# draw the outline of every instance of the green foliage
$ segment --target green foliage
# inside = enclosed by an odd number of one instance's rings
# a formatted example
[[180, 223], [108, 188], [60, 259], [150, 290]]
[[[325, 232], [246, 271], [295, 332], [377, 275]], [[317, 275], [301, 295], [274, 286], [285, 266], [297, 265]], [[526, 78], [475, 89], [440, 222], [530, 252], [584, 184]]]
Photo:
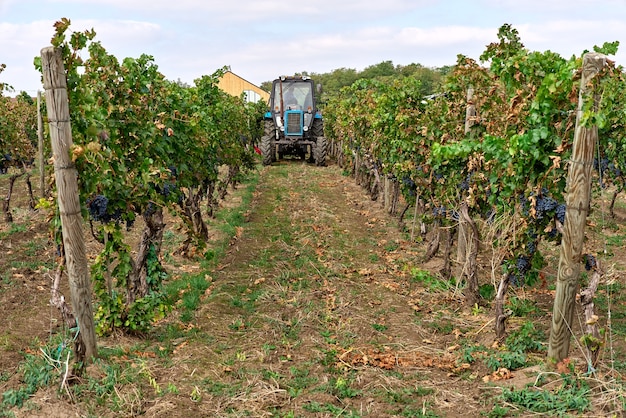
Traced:
[[106, 335], [117, 329], [133, 332], [142, 333], [148, 331], [154, 322], [163, 318], [172, 307], [166, 303], [166, 296], [162, 286], [162, 281], [166, 276], [158, 260], [154, 247], [149, 248], [146, 260], [147, 267], [145, 280], [149, 291], [143, 296], [135, 298], [131, 303], [127, 303], [127, 299], [124, 295], [127, 290], [127, 278], [130, 274], [132, 265], [130, 249], [123, 241], [123, 236], [120, 226], [116, 224], [111, 224], [102, 229], [107, 238], [104, 249], [96, 259], [92, 266], [92, 277], [98, 301], [94, 316], [96, 324], [96, 330], [99, 335]]
[[454, 287], [454, 284], [448, 281], [443, 280], [437, 277], [427, 270], [423, 270], [418, 268], [411, 268], [411, 282], [419, 283], [423, 286], [432, 291], [445, 291], [449, 290]]
[[542, 341], [545, 341], [546, 337], [543, 331], [535, 328], [533, 322], [527, 321], [518, 329], [513, 331], [506, 339], [506, 345], [509, 350], [515, 352], [539, 352], [544, 351], [545, 347]]
[[484, 358], [485, 365], [492, 371], [496, 371], [501, 368], [505, 368], [509, 370], [516, 370], [526, 366], [527, 357], [525, 353], [518, 351], [499, 351]]
[[15, 407], [22, 408], [24, 404], [39, 388], [48, 386], [62, 377], [66, 371], [66, 362], [69, 357], [70, 348], [68, 346], [69, 342], [64, 340], [62, 335], [60, 334], [47, 343], [36, 348], [40, 351], [26, 354], [23, 362], [20, 364], [19, 371], [22, 375], [21, 384], [18, 388], [5, 391], [2, 395], [1, 409]]
[[508, 299], [506, 307], [513, 312], [513, 315], [517, 317], [524, 318], [529, 316], [538, 314], [539, 310], [532, 299], [524, 298], [520, 298], [516, 296], [512, 296]]
[[377, 331], [379, 332], [383, 332], [387, 330], [388, 327], [386, 325], [382, 324], [374, 323], [373, 325], [372, 323], [372, 328]]
[[518, 405], [530, 411], [538, 413], [549, 413], [552, 415], [565, 416], [568, 412], [583, 413], [589, 410], [591, 405], [589, 398], [590, 390], [586, 382], [570, 375], [562, 375], [562, 384], [552, 391], [547, 389], [533, 387], [529, 387], [522, 389], [508, 388], [504, 388], [501, 396], [504, 401]]
[[303, 409], [310, 412], [317, 413], [330, 413], [334, 417], [356, 418], [361, 416], [355, 411], [344, 407], [339, 407], [329, 403], [321, 404], [317, 401], [313, 401], [304, 405], [303, 404]]
[[519, 369], [528, 366], [528, 357], [527, 353], [535, 353], [544, 351], [545, 347], [542, 341], [545, 341], [545, 335], [541, 330], [537, 330], [532, 322], [528, 321], [523, 324], [520, 328], [514, 331], [507, 337], [505, 346], [501, 349], [497, 349], [487, 348], [482, 345], [470, 345], [463, 348], [459, 361], [462, 363], [467, 363], [472, 364], [479, 360], [484, 362], [488, 369], [492, 371], [496, 371], [501, 368], [512, 370]]

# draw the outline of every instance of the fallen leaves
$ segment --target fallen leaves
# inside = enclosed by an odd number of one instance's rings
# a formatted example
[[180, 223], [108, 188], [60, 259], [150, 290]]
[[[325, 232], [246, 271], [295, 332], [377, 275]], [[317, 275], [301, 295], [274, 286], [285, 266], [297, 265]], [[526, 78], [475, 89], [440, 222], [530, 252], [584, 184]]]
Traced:
[[489, 375], [484, 376], [482, 380], [485, 383], [496, 381], [506, 380], [510, 379], [514, 377], [514, 375], [509, 369], [505, 368], [500, 368], [496, 371], [495, 371]]
[[345, 350], [338, 355], [338, 360], [342, 363], [355, 367], [360, 367], [367, 366], [390, 370], [401, 368], [421, 367], [434, 368], [455, 373], [470, 367], [469, 364], [458, 366], [456, 357], [447, 353], [442, 355], [414, 351], [412, 352], [401, 352], [392, 350], [389, 346], [382, 349], [377, 349], [371, 348], [363, 350], [351, 349]]

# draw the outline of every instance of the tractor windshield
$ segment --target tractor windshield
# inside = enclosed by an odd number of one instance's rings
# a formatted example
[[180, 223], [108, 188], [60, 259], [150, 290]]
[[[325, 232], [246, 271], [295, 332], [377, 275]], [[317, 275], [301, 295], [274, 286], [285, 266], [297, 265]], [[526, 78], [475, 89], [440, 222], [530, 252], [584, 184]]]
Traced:
[[[301, 109], [306, 111], [313, 108], [313, 103], [311, 87], [311, 83], [307, 82], [296, 82], [286, 81], [282, 83], [283, 104], [286, 109]], [[281, 91], [281, 83], [276, 83], [275, 88], [274, 97], [280, 97]]]

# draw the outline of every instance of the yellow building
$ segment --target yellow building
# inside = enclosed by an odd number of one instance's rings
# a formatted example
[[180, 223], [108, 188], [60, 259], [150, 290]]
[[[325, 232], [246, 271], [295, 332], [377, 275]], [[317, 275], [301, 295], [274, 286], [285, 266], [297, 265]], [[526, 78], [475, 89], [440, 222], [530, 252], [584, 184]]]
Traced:
[[218, 87], [229, 94], [239, 97], [243, 92], [245, 95], [246, 101], [255, 103], [262, 99], [268, 102], [269, 100], [269, 93], [261, 89], [255, 85], [240, 77], [228, 70], [219, 80]]

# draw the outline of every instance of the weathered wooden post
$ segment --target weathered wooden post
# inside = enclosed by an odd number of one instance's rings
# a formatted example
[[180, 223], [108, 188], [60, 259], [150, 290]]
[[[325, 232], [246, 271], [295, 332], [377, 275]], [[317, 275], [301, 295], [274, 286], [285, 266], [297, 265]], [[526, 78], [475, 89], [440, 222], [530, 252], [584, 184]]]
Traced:
[[54, 167], [59, 209], [62, 228], [63, 242], [71, 295], [71, 303], [80, 329], [75, 353], [78, 362], [89, 363], [97, 354], [95, 330], [92, 303], [92, 292], [82, 226], [82, 219], [78, 188], [78, 172], [70, 157], [70, 149], [72, 145], [72, 139], [66, 77], [61, 52], [53, 47], [45, 47], [41, 52], [44, 85], [50, 134], [54, 160]]
[[43, 121], [41, 111], [41, 91], [37, 91], [37, 118], [38, 126], [37, 130], [38, 134], [38, 148], [39, 170], [40, 180], [39, 184], [40, 190], [40, 197], [45, 199], [45, 163], [44, 159], [43, 126]]
[[[471, 232], [469, 228], [465, 217], [459, 217], [459, 222], [457, 240], [457, 252], [456, 265], [454, 273], [455, 277], [460, 280], [468, 274], [468, 244], [471, 238], [469, 235]], [[467, 89], [466, 101], [467, 99], [465, 125], [464, 133], [467, 135], [470, 131], [475, 122], [476, 111], [473, 98], [474, 90], [471, 86]]]
[[594, 101], [593, 107], [597, 110], [598, 99], [592, 84], [593, 79], [606, 64], [606, 56], [596, 53], [586, 53], [584, 57], [573, 147], [567, 178], [566, 215], [563, 230], [552, 322], [548, 352], [548, 359], [557, 363], [568, 357], [570, 340], [577, 293], [586, 219], [590, 207], [591, 187], [591, 173], [593, 166], [594, 153], [598, 135], [597, 126], [583, 126], [582, 119], [585, 100], [592, 96]]

